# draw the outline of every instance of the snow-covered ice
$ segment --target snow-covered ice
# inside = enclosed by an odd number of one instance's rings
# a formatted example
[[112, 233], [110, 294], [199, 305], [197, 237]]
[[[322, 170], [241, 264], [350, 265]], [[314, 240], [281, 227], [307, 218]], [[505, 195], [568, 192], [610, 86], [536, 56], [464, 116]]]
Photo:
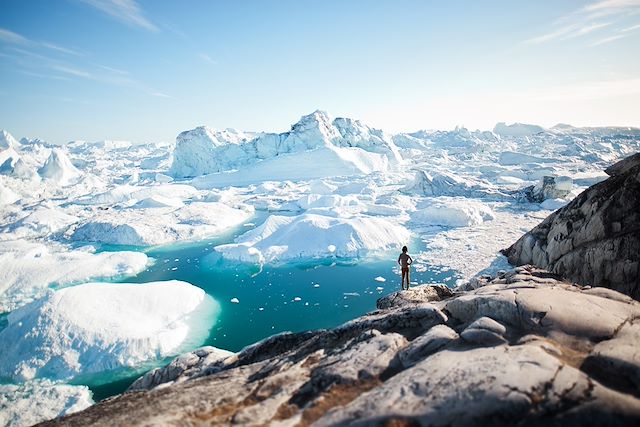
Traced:
[[0, 242], [0, 313], [9, 311], [34, 299], [43, 296], [49, 286], [63, 286], [99, 278], [108, 278], [135, 274], [143, 270], [149, 264], [150, 260], [144, 253], [126, 251], [93, 253], [90, 248], [70, 250], [60, 245], [47, 244], [23, 241], [13, 241], [9, 242]]
[[141, 284], [113, 283], [89, 283], [48, 292], [45, 296], [10, 313], [7, 327], [0, 332], [0, 376], [22, 381], [37, 378], [66, 379], [79, 375], [136, 366], [175, 354], [201, 344], [207, 336], [209, 328], [219, 309], [217, 302], [201, 289], [187, 283], [174, 280]]
[[43, 421], [73, 413], [85, 409], [93, 404], [92, 393], [86, 386], [61, 384], [46, 380], [35, 380], [20, 384], [0, 384], [0, 425], [8, 427], [24, 427], [33, 425]]
[[[506, 260], [497, 252], [589, 186], [606, 178], [605, 167], [640, 150], [640, 128], [578, 128], [563, 124], [547, 129], [531, 124], [497, 124], [491, 132], [461, 128], [390, 134], [349, 118], [334, 118], [318, 110], [299, 119], [288, 132], [270, 133], [200, 127], [180, 133], [174, 143], [137, 144], [125, 141], [74, 141], [59, 147], [37, 139], [17, 139], [4, 130], [0, 134], [0, 313], [8, 313], [9, 325], [0, 332], [0, 374], [21, 383], [0, 386], [0, 403], [12, 408], [0, 411], [0, 422], [26, 424], [92, 403], [87, 388], [49, 382], [41, 377], [64, 378], [127, 366], [138, 369], [150, 361], [185, 348], [190, 350], [208, 333], [194, 326], [211, 326], [216, 306], [201, 290], [187, 284], [81, 284], [88, 281], [139, 274], [153, 261], [141, 252], [149, 246], [215, 238], [244, 225], [244, 233], [228, 244], [217, 244], [209, 257], [259, 264], [310, 263], [347, 258], [354, 263], [409, 244], [415, 269], [447, 271], [462, 281], [474, 275], [506, 268]], [[139, 246], [138, 251], [102, 252], [110, 244]], [[21, 410], [37, 400], [44, 403], [31, 413]], [[183, 271], [178, 265], [167, 265], [166, 271]], [[382, 285], [383, 276], [372, 279]]]
[[[133, 208], [114, 211], [110, 210], [101, 211], [85, 222], [77, 227], [71, 238], [76, 241], [93, 242], [112, 244], [140, 246], [159, 245], [184, 240], [196, 240], [211, 237], [229, 228], [243, 223], [253, 215], [253, 210], [248, 206], [243, 209], [236, 209], [222, 203], [212, 202], [208, 203], [194, 202], [188, 205], [179, 207], [148, 206], [151, 202], [144, 198], [146, 208], [135, 204]], [[165, 203], [172, 203], [164, 198]]]
[[411, 233], [403, 226], [383, 218], [373, 217], [364, 217], [341, 218], [315, 214], [304, 214], [292, 217], [272, 215], [261, 225], [237, 238], [235, 243], [215, 246], [215, 250], [225, 258], [252, 263], [268, 263], [303, 260], [336, 256], [342, 258], [357, 258], [372, 253], [398, 247], [399, 243], [408, 241]]
[[435, 225], [453, 227], [466, 227], [479, 225], [494, 218], [494, 214], [490, 207], [484, 203], [473, 199], [441, 197], [428, 202], [424, 207], [418, 209], [411, 214], [412, 221], [418, 224]]

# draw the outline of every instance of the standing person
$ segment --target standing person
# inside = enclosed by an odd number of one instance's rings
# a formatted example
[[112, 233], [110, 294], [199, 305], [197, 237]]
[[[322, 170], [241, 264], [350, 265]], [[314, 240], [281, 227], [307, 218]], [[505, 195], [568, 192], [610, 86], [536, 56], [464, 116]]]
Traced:
[[406, 278], [406, 289], [409, 289], [410, 280], [410, 276], [409, 267], [413, 262], [413, 260], [409, 254], [408, 255], [408, 250], [407, 246], [403, 246], [402, 251], [398, 259], [398, 263], [401, 267], [402, 276], [401, 281], [402, 290], [404, 290], [405, 276]]

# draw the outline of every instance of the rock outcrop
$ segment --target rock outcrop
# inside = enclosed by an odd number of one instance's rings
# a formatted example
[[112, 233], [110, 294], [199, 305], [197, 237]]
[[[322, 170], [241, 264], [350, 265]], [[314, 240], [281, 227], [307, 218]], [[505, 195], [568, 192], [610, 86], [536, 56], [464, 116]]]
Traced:
[[565, 198], [570, 194], [573, 186], [573, 181], [570, 177], [562, 176], [545, 176], [535, 185], [529, 186], [522, 189], [515, 193], [516, 199], [523, 201], [534, 203], [542, 203], [544, 200], [551, 199]]
[[532, 264], [550, 271], [570, 280], [585, 285], [609, 287], [640, 300], [640, 155], [635, 155], [617, 163], [606, 170], [611, 176], [606, 180], [587, 189], [566, 206], [555, 212], [504, 251], [511, 264], [517, 265]]
[[640, 321], [640, 303], [610, 289], [582, 287], [558, 280], [554, 275], [531, 267], [522, 267], [475, 283], [476, 289], [451, 295], [425, 285], [382, 298], [378, 304], [385, 307], [333, 329], [276, 335], [234, 354], [220, 354], [208, 347], [180, 357], [163, 370], [148, 375], [131, 392], [103, 401], [84, 411], [43, 424], [78, 426], [103, 425], [346, 425], [563, 425], [638, 425], [640, 421], [640, 361], [637, 350]]

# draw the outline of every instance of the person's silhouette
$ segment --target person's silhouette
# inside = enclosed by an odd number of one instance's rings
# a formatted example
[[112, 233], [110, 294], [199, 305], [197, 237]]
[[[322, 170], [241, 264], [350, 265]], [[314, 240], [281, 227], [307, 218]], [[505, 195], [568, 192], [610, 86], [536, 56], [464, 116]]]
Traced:
[[413, 263], [413, 259], [411, 257], [408, 253], [407, 254], [408, 250], [407, 246], [403, 246], [401, 255], [400, 253], [397, 263], [401, 266], [402, 277], [401, 275], [401, 282], [402, 290], [404, 290], [405, 279], [406, 277], [406, 288], [408, 291], [410, 282], [410, 277], [409, 266]]

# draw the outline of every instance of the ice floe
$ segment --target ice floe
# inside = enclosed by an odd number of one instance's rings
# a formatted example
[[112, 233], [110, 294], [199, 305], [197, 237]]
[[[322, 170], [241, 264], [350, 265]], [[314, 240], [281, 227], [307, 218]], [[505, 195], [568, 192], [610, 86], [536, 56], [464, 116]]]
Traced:
[[237, 238], [235, 243], [216, 246], [215, 250], [225, 258], [254, 263], [267, 263], [313, 259], [336, 256], [342, 258], [358, 258], [370, 253], [398, 247], [399, 243], [408, 241], [411, 233], [403, 226], [380, 217], [363, 217], [341, 218], [315, 214], [304, 214], [294, 217], [272, 215], [261, 225]]
[[147, 362], [169, 356], [202, 343], [208, 334], [208, 328], [218, 312], [218, 304], [201, 289], [180, 280], [139, 284], [115, 283], [90, 283], [48, 292], [45, 296], [10, 313], [7, 327], [0, 332], [0, 375], [20, 382], [36, 378], [67, 379], [82, 374], [113, 370], [124, 367], [135, 367]]
[[132, 275], [141, 271], [149, 264], [150, 260], [144, 253], [126, 251], [93, 253], [91, 248], [71, 250], [60, 245], [56, 245], [23, 241], [0, 242], [0, 313], [8, 311], [42, 296], [50, 286], [63, 286], [93, 279]]

